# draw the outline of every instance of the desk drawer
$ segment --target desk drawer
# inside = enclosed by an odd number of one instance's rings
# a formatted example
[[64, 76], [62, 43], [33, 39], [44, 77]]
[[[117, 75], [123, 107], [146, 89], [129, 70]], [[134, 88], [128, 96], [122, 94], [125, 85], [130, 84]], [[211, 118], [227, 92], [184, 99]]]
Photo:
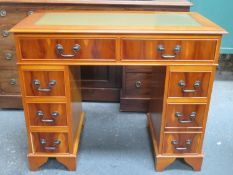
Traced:
[[217, 40], [199, 40], [197, 39], [193, 40], [179, 39], [171, 40], [163, 39], [159, 40], [153, 39], [130, 39], [126, 38], [122, 40], [122, 59], [125, 60], [162, 60], [166, 61], [171, 60], [169, 61], [182, 60], [212, 60], [214, 59], [217, 42]]
[[18, 77], [17, 70], [11, 69], [5, 69], [0, 67], [0, 94], [3, 95], [15, 95], [20, 93], [19, 82]]
[[22, 59], [28, 60], [31, 59], [45, 59], [43, 60], [50, 59], [83, 59], [88, 60], [86, 59], [97, 60], [115, 60], [115, 48], [116, 43], [115, 39], [111, 38], [80, 38], [70, 39], [63, 37], [65, 38], [19, 38], [18, 41], [20, 57]]
[[66, 108], [66, 104], [61, 104], [55, 103], [57, 104], [43, 103], [32, 103], [28, 104], [27, 103], [29, 118], [30, 116], [30, 125], [35, 126], [65, 126], [67, 123], [67, 117]]
[[125, 90], [124, 92], [127, 97], [135, 97], [146, 98], [150, 98], [151, 88], [151, 83], [152, 73], [138, 73], [134, 72], [136, 73], [125, 73], [125, 80], [124, 84], [125, 86]]
[[40, 153], [68, 153], [68, 141], [67, 134], [63, 133], [33, 133], [33, 146], [35, 150], [35, 152]]
[[211, 76], [211, 72], [172, 72], [170, 73], [169, 88], [168, 93], [168, 97], [207, 97], [209, 86], [210, 78]]
[[201, 153], [201, 144], [202, 146], [201, 134], [197, 133], [172, 133], [170, 134], [166, 133], [164, 137], [163, 149], [163, 153], [166, 154], [184, 154], [186, 153], [195, 154]]
[[187, 128], [196, 127], [203, 127], [203, 122], [205, 114], [206, 106], [206, 104], [168, 104], [166, 110], [166, 122], [165, 127], [176, 128], [183, 127]]
[[65, 96], [65, 90], [64, 75], [64, 71], [43, 71], [35, 70], [37, 71], [30, 70], [28, 71], [24, 71], [23, 75], [24, 81], [25, 96]]

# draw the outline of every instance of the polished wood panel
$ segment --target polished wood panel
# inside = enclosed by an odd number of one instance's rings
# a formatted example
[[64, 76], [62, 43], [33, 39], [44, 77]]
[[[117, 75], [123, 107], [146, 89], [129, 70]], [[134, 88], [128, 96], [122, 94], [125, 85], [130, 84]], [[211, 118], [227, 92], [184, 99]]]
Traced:
[[[62, 71], [24, 71], [24, 82], [25, 92], [26, 96], [65, 96], [64, 76], [64, 72]], [[49, 87], [49, 83], [51, 80], [55, 80], [56, 82], [56, 83], [52, 88], [51, 86], [51, 91], [47, 92], [44, 92], [38, 91], [37, 86], [36, 87], [33, 83], [34, 80], [39, 80], [41, 85], [39, 86], [42, 88], [47, 88]]]
[[[32, 133], [33, 137], [33, 146], [35, 153], [68, 153], [69, 149], [68, 147], [68, 143], [67, 134], [63, 133]], [[55, 149], [53, 150], [47, 150], [46, 147], [55, 147]], [[57, 140], [61, 141], [59, 142], [61, 143], [57, 145], [53, 143]], [[43, 138], [46, 142], [43, 146], [43, 144], [41, 144], [41, 142]]]
[[[163, 141], [163, 153], [166, 154], [187, 154], [185, 153], [200, 154], [201, 152], [201, 147], [202, 143], [201, 134], [193, 133], [174, 133], [170, 134], [166, 133], [165, 134]], [[177, 145], [175, 145], [171, 142], [173, 141], [177, 141]], [[191, 142], [190, 144], [186, 143], [189, 139]], [[176, 150], [179, 148], [181, 148], [181, 150]]]
[[[211, 73], [209, 72], [172, 72], [170, 77], [168, 97], [207, 97], [209, 88], [209, 84]], [[200, 87], [198, 87], [195, 89], [194, 85], [196, 81], [200, 81]], [[185, 84], [184, 88], [180, 87], [179, 82], [184, 80]], [[195, 92], [190, 92], [192, 93], [187, 92], [183, 92], [183, 90], [181, 89], [188, 90], [195, 90]]]
[[[217, 44], [217, 40], [202, 40], [194, 39], [196, 40], [188, 39], [190, 40], [182, 39], [171, 40], [163, 39], [145, 39], [141, 38], [139, 39], [129, 38], [125, 38], [123, 39], [122, 40], [122, 59], [129, 60], [167, 60], [171, 61], [180, 60], [214, 60], [216, 46]], [[174, 52], [174, 50], [178, 44], [181, 47], [179, 52]], [[174, 58], [163, 58], [162, 55], [168, 56], [166, 55], [174, 56]], [[158, 51], [158, 46], [162, 46], [164, 49], [164, 51]]]
[[[90, 60], [92, 59], [97, 60], [101, 59], [106, 60], [114, 60], [115, 58], [115, 39], [99, 38], [88, 38], [80, 39], [82, 38], [68, 39], [63, 39], [65, 38], [60, 39], [52, 38], [53, 39], [47, 38], [34, 38], [36, 39], [28, 38], [19, 38], [20, 56], [21, 59], [86, 59]], [[72, 55], [74, 54], [75, 56], [67, 58], [59, 55], [56, 50], [56, 46], [57, 44], [61, 44], [63, 46], [64, 50], [63, 54], [66, 55]], [[75, 44], [79, 44], [80, 45], [80, 49], [75, 55], [72, 49]]]
[[[54, 103], [56, 104], [48, 103], [31, 103], [27, 104], [27, 109], [29, 113], [30, 119], [30, 125], [33, 126], [66, 126], [67, 122], [66, 104], [60, 104]], [[37, 113], [41, 111], [43, 114], [43, 116], [39, 116]], [[54, 113], [58, 114], [55, 116], [51, 115], [54, 114], [56, 114]], [[52, 120], [53, 122], [50, 121]]]
[[[183, 128], [190, 128], [188, 129], [197, 128], [202, 128], [204, 123], [203, 122], [205, 117], [206, 105], [207, 104], [168, 104], [166, 110], [166, 122], [165, 127], [170, 128], [178, 128], [176, 129]], [[176, 114], [177, 112], [181, 114], [183, 116], [179, 117]], [[195, 113], [196, 115], [193, 114], [193, 117], [191, 117], [192, 113]]]

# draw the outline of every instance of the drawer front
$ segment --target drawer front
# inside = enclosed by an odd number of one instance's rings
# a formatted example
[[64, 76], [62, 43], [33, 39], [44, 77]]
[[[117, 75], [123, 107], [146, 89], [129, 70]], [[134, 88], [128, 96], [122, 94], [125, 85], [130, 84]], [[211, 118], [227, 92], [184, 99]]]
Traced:
[[17, 70], [5, 70], [0, 68], [0, 94], [3, 95], [18, 95], [20, 92], [19, 82], [18, 77]]
[[144, 73], [152, 73], [153, 69], [153, 66], [125, 66], [124, 68], [125, 72], [129, 72]]
[[215, 56], [215, 52], [217, 43], [217, 40], [189, 40], [181, 39], [173, 40], [169, 40], [163, 39], [165, 40], [147, 39], [122, 39], [122, 59], [127, 60], [162, 60], [166, 61], [166, 60], [170, 61], [181, 60], [213, 60]]
[[109, 38], [110, 39], [100, 38], [84, 38], [70, 39], [62, 38], [58, 39], [42, 38], [19, 38], [18, 41], [19, 46], [20, 58], [25, 60], [32, 59], [83, 59], [88, 60], [86, 59], [95, 60], [115, 60], [115, 39]]
[[44, 104], [39, 103], [35, 103], [33, 104], [27, 104], [29, 117], [30, 117], [30, 125], [35, 126], [65, 126], [67, 123], [67, 117], [66, 108], [66, 104], [57, 104], [42, 103]]
[[16, 59], [15, 53], [16, 52], [11, 50], [5, 49], [7, 50], [0, 50], [0, 64], [1, 66], [5, 66], [10, 67], [8, 66], [12, 67], [16, 67], [16, 62], [15, 57]]
[[201, 146], [202, 142], [201, 138], [201, 134], [195, 133], [174, 133], [170, 134], [166, 133], [164, 137], [163, 149], [163, 153], [166, 154], [183, 154], [187, 153], [193, 154], [197, 154], [201, 153]]
[[207, 97], [209, 87], [209, 83], [211, 74], [210, 72], [172, 72], [170, 73], [169, 88], [168, 97]]
[[203, 127], [203, 122], [206, 108], [206, 104], [168, 104], [166, 110], [166, 123], [165, 127], [173, 127], [177, 128], [182, 127], [188, 127], [186, 128], [193, 127]]
[[64, 75], [64, 71], [24, 71], [23, 75], [24, 77], [24, 83], [25, 95], [28, 96], [65, 96], [65, 90]]
[[33, 146], [35, 150], [35, 152], [40, 153], [68, 153], [68, 141], [67, 134], [63, 133], [33, 133]]
[[126, 73], [125, 76], [125, 95], [128, 97], [133, 97], [148, 98], [150, 97], [151, 83], [152, 74], [150, 73]]

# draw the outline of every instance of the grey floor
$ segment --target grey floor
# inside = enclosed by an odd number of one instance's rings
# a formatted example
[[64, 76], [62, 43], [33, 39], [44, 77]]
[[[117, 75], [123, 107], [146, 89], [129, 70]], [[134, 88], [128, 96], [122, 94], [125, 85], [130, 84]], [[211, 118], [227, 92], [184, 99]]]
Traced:
[[[145, 114], [139, 113], [119, 113], [119, 104], [113, 103], [84, 103], [84, 110], [86, 113], [86, 121], [81, 140], [77, 164], [77, 171], [73, 172], [69, 172], [60, 164], [53, 160], [51, 160], [45, 165], [35, 172], [31, 172], [28, 170], [26, 157], [27, 151], [26, 131], [24, 121], [23, 111], [19, 110], [0, 110], [0, 175], [22, 175], [26, 174], [41, 175], [52, 174], [61, 175], [69, 174], [86, 175], [152, 175], [157, 174], [154, 170], [154, 163], [151, 145], [146, 125], [146, 118]], [[203, 151], [205, 156], [201, 172], [193, 172], [192, 169], [181, 161], [177, 160], [163, 172], [158, 174], [169, 175], [189, 175], [193, 174], [210, 175], [227, 175], [233, 174], [233, 88], [232, 73], [230, 76], [218, 75], [218, 80], [215, 81], [208, 121]]]

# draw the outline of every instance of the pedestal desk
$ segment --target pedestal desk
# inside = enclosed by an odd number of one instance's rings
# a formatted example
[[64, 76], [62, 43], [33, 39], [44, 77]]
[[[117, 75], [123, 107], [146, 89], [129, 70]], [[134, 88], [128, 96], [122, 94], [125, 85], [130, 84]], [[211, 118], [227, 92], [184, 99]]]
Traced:
[[29, 150], [28, 155], [30, 169], [35, 170], [47, 161], [48, 157], [54, 157], [70, 170], [76, 170], [76, 159], [80, 136], [84, 120], [81, 103], [80, 82], [75, 80], [81, 79], [78, 71], [82, 65], [89, 66], [152, 66], [151, 99], [147, 116], [149, 129], [153, 143], [155, 154], [155, 166], [157, 171], [161, 171], [177, 158], [182, 158], [196, 170], [200, 170], [203, 158], [202, 147], [210, 100], [215, 71], [218, 61], [219, 50], [222, 36], [226, 32], [221, 28], [197, 13], [185, 12], [147, 12], [107, 11], [103, 12], [97, 11], [74, 11], [46, 12], [40, 11], [26, 18], [11, 29], [14, 34], [17, 54], [17, 59], [28, 137]]

